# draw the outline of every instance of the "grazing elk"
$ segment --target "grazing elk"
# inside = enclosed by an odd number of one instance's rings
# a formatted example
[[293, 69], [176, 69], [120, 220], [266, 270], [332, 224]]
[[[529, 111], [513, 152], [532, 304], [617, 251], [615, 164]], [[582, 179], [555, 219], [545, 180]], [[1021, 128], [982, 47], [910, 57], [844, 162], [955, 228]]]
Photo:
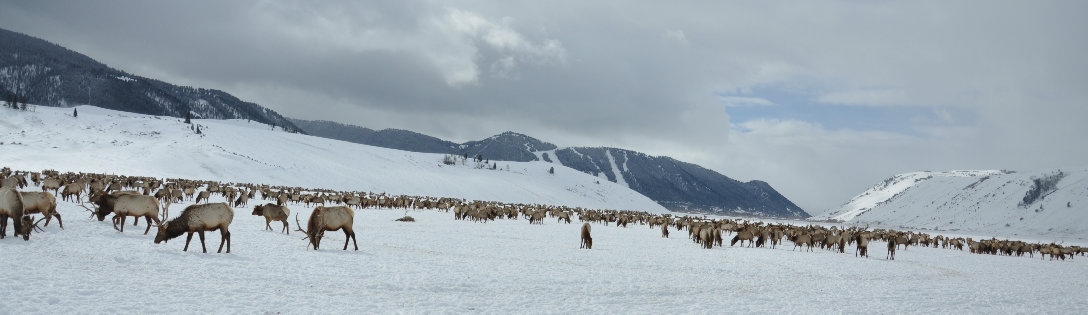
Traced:
[[[94, 213], [98, 218], [99, 221], [103, 221], [108, 214], [113, 213], [114, 217], [112, 221], [114, 225], [114, 228], [122, 232], [127, 216], [142, 217], [146, 219], [148, 227], [145, 230], [145, 236], [149, 231], [153, 220], [157, 225], [162, 223], [159, 217], [159, 202], [152, 196], [148, 196], [121, 191], [108, 194], [101, 193], [92, 197], [92, 202], [99, 208]], [[163, 209], [164, 215], [170, 203], [167, 203]], [[121, 225], [120, 229], [117, 226], [119, 221]]]
[[589, 223], [584, 223], [581, 229], [581, 237], [580, 248], [591, 249], [592, 247], [591, 227]]
[[204, 254], [207, 253], [204, 231], [210, 231], [219, 230], [221, 234], [221, 243], [217, 253], [222, 253], [224, 242], [227, 247], [226, 253], [230, 253], [231, 234], [229, 230], [229, 226], [233, 220], [234, 210], [225, 203], [213, 203], [187, 206], [178, 217], [160, 225], [154, 243], [157, 244], [177, 237], [184, 233], [188, 233], [185, 246], [182, 251], [187, 251], [194, 232], [198, 232]]
[[4, 187], [0, 189], [0, 240], [5, 237], [7, 225], [7, 219], [12, 217], [13, 225], [13, 236], [23, 236], [24, 240], [29, 240], [30, 233], [32, 228], [33, 218], [24, 215], [24, 206], [20, 195], [13, 187]]
[[[343, 230], [346, 237], [343, 250], [347, 249], [349, 239], [354, 244], [355, 250], [359, 250], [353, 229], [354, 211], [345, 206], [328, 207], [320, 206], [315, 208], [311, 214], [307, 224], [307, 228], [303, 231], [300, 226], [299, 230], [307, 235], [305, 239], [309, 239], [310, 244], [318, 251], [322, 237], [325, 231]], [[296, 226], [299, 226], [297, 215], [296, 213]]]
[[69, 201], [71, 197], [75, 199], [72, 201], [78, 201], [81, 196], [83, 189], [84, 191], [85, 186], [84, 182], [80, 181], [76, 181], [78, 182], [71, 183], [64, 186], [61, 193], [63, 201]]
[[210, 192], [206, 190], [205, 191], [201, 191], [198, 195], [195, 200], [195, 203], [200, 203], [202, 199], [206, 204], [209, 201], [210, 197]]
[[291, 211], [286, 207], [277, 205], [270, 203], [263, 205], [256, 205], [251, 215], [262, 216], [266, 219], [266, 230], [273, 230], [270, 226], [270, 222], [275, 221], [282, 221], [283, 225], [283, 230], [280, 232], [286, 232], [289, 236], [289, 228], [287, 220]]
[[63, 229], [63, 225], [60, 214], [56, 211], [57, 203], [55, 196], [48, 192], [42, 191], [44, 192], [19, 192], [21, 198], [23, 203], [24, 215], [29, 215], [35, 213], [41, 213], [46, 220], [44, 226], [48, 226], [52, 218], [56, 217], [61, 228]]

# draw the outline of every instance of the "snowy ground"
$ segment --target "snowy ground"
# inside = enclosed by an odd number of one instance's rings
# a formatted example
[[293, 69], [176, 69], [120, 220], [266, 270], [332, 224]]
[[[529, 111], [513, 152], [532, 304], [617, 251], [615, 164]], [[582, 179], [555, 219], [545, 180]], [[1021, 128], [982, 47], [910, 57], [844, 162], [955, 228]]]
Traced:
[[[9, 237], [0, 241], [0, 252], [6, 260], [18, 262], [27, 269], [8, 273], [0, 283], [0, 313], [329, 313], [363, 312], [520, 313], [829, 313], [1088, 313], [1088, 256], [1065, 261], [1044, 261], [1037, 258], [975, 255], [960, 251], [914, 247], [898, 251], [896, 261], [884, 260], [883, 243], [875, 243], [869, 259], [827, 251], [791, 251], [791, 243], [777, 249], [728, 247], [703, 250], [684, 238], [682, 231], [667, 240], [646, 226], [593, 226], [594, 250], [578, 250], [578, 224], [561, 224], [549, 219], [542, 225], [530, 225], [524, 220], [502, 220], [486, 224], [454, 220], [452, 214], [432, 211], [410, 211], [417, 223], [393, 222], [406, 213], [402, 210], [358, 210], [355, 224], [360, 251], [340, 251], [345, 237], [340, 233], [328, 233], [319, 251], [308, 250], [300, 235], [265, 231], [263, 219], [250, 215], [248, 209], [235, 209], [231, 254], [215, 254], [219, 233], [207, 233], [211, 254], [201, 254], [195, 236], [189, 252], [182, 252], [182, 237], [156, 246], [151, 235], [141, 235], [144, 225], [118, 233], [106, 222], [89, 219], [81, 208], [61, 201], [66, 230], [51, 225], [28, 241]], [[292, 206], [304, 221], [310, 209]], [[185, 204], [170, 207], [175, 216]]]

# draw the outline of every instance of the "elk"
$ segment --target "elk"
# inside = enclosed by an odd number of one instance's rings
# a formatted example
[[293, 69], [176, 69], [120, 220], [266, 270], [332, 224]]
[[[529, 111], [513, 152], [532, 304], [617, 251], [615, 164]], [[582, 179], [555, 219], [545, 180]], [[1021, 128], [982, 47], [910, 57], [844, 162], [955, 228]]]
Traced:
[[296, 213], [296, 225], [299, 231], [307, 235], [304, 239], [309, 239], [310, 244], [318, 251], [322, 237], [325, 231], [343, 230], [346, 237], [343, 250], [347, 249], [349, 239], [354, 245], [356, 251], [358, 247], [355, 234], [353, 230], [354, 211], [345, 206], [328, 207], [320, 206], [314, 209], [309, 218], [306, 229], [302, 230]]
[[[98, 206], [97, 212], [94, 212], [99, 221], [103, 221], [106, 216], [111, 213], [115, 215], [113, 220], [114, 228], [117, 229], [122, 233], [127, 216], [142, 217], [146, 219], [148, 226], [145, 230], [145, 236], [149, 232], [153, 219], [157, 225], [162, 223], [158, 213], [160, 209], [158, 201], [152, 196], [141, 195], [130, 192], [116, 192], [109, 194], [99, 194], [92, 198], [94, 203]], [[162, 210], [165, 216], [169, 202]], [[118, 229], [117, 224], [119, 221], [122, 226]]]
[[859, 233], [854, 236], [854, 239], [857, 244], [856, 247], [856, 257], [859, 257], [859, 252], [861, 257], [868, 257], [867, 252], [867, 248], [869, 241], [869, 237], [868, 233]]
[[270, 222], [275, 221], [282, 221], [283, 225], [283, 230], [280, 232], [286, 232], [289, 236], [289, 228], [287, 220], [291, 211], [286, 207], [268, 203], [264, 205], [256, 205], [251, 215], [262, 216], [266, 219], [266, 230], [273, 230], [270, 226]]
[[55, 196], [48, 192], [42, 191], [44, 192], [19, 192], [21, 198], [23, 203], [24, 215], [28, 215], [34, 213], [41, 213], [46, 220], [44, 226], [48, 226], [52, 218], [56, 217], [61, 228], [63, 229], [63, 225], [60, 214], [56, 210], [57, 204]]
[[662, 237], [667, 238], [669, 238], [669, 234], [668, 225], [666, 224], [662, 224], [661, 227]]
[[248, 195], [243, 193], [244, 194], [239, 194], [239, 196], [234, 202], [234, 206], [237, 207], [242, 207], [246, 205], [247, 205], [249, 197]]
[[210, 196], [210, 192], [206, 190], [205, 191], [201, 191], [198, 195], [195, 200], [195, 203], [200, 203], [201, 199], [202, 201], [203, 199], [206, 204], [209, 200]]
[[897, 245], [897, 238], [893, 237], [888, 240], [888, 244], [887, 246], [888, 250], [888, 254], [887, 259], [892, 260], [894, 260], [895, 253]]
[[158, 244], [177, 237], [184, 233], [188, 233], [185, 246], [182, 251], [187, 251], [194, 232], [198, 232], [204, 254], [207, 253], [204, 231], [210, 231], [219, 230], [221, 234], [221, 242], [217, 253], [222, 253], [224, 242], [227, 247], [226, 253], [230, 253], [230, 237], [229, 226], [233, 220], [234, 210], [225, 203], [213, 203], [187, 206], [178, 217], [159, 225], [154, 243]]
[[12, 187], [4, 187], [0, 189], [0, 240], [5, 237], [7, 225], [7, 219], [10, 217], [13, 221], [13, 236], [17, 236], [22, 235], [25, 241], [29, 240], [30, 233], [32, 228], [33, 218], [24, 215], [24, 209], [23, 202], [19, 193]]
[[580, 248], [590, 249], [592, 248], [591, 227], [589, 223], [584, 223], [581, 229], [581, 237]]
[[85, 185], [81, 180], [77, 182], [68, 184], [63, 187], [63, 192], [61, 193], [63, 200], [68, 201], [70, 197], [74, 197], [77, 202], [81, 196], [83, 190]]

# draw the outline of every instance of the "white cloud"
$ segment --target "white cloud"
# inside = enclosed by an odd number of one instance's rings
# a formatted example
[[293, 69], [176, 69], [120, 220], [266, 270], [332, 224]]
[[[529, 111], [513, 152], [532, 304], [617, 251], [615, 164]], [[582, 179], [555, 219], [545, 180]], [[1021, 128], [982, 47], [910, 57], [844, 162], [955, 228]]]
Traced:
[[842, 105], [877, 106], [912, 105], [909, 94], [904, 91], [896, 89], [855, 89], [826, 93], [818, 96], [816, 101], [823, 103]]
[[723, 104], [728, 107], [734, 107], [757, 106], [771, 106], [775, 105], [773, 102], [766, 99], [755, 97], [727, 96], [721, 96], [720, 99]]
[[663, 35], [664, 39], [681, 45], [682, 46], [687, 46], [689, 43], [686, 34], [681, 30], [666, 30]]

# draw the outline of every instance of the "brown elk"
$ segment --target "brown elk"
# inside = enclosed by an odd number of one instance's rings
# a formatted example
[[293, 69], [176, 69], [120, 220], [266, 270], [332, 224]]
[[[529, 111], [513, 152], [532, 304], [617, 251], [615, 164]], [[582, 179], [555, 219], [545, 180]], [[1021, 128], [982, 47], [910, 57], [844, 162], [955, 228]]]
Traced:
[[244, 194], [239, 194], [239, 196], [234, 202], [234, 207], [243, 207], [247, 205], [248, 203], [249, 197], [248, 195], [243, 193]]
[[206, 190], [205, 191], [201, 191], [198, 195], [195, 200], [195, 203], [200, 203], [202, 199], [206, 204], [209, 201], [210, 197], [210, 192]]
[[210, 231], [219, 230], [221, 234], [221, 242], [218, 253], [222, 253], [224, 242], [227, 247], [226, 253], [230, 253], [230, 238], [229, 226], [233, 220], [234, 210], [225, 203], [212, 203], [212, 204], [190, 205], [178, 217], [160, 225], [154, 243], [157, 244], [177, 237], [184, 233], [188, 233], [185, 246], [182, 251], [187, 251], [194, 232], [198, 232], [204, 254], [207, 253], [204, 231]]
[[52, 218], [56, 217], [61, 228], [63, 229], [63, 225], [60, 214], [56, 211], [57, 203], [55, 196], [48, 192], [42, 191], [44, 192], [19, 192], [23, 203], [24, 211], [24, 215], [27, 215], [35, 213], [41, 213], [46, 220], [44, 226], [48, 226]]
[[7, 225], [7, 219], [12, 217], [13, 225], [13, 236], [23, 236], [24, 241], [28, 241], [32, 230], [33, 218], [24, 215], [24, 206], [20, 194], [12, 187], [4, 187], [0, 189], [0, 240], [5, 237]]
[[898, 238], [894, 237], [893, 237], [888, 240], [887, 249], [888, 247], [888, 254], [887, 259], [892, 260], [894, 260], [896, 248], [897, 246]]
[[63, 191], [61, 194], [64, 201], [69, 201], [70, 197], [74, 197], [74, 200], [78, 201], [81, 196], [83, 189], [84, 191], [85, 185], [83, 181], [79, 181], [72, 183], [68, 184], [63, 187]]
[[[94, 213], [98, 218], [99, 221], [103, 221], [108, 214], [112, 213], [115, 215], [113, 219], [114, 228], [122, 232], [127, 216], [142, 217], [146, 219], [148, 227], [145, 230], [145, 236], [149, 231], [153, 220], [157, 225], [162, 223], [159, 217], [159, 202], [152, 196], [148, 196], [142, 195], [132, 192], [121, 191], [108, 194], [101, 193], [92, 197], [92, 202], [99, 208]], [[169, 202], [162, 210], [165, 216]], [[119, 221], [121, 225], [120, 228], [117, 227]]]
[[867, 252], [867, 248], [869, 241], [869, 236], [867, 232], [859, 233], [854, 236], [854, 239], [856, 243], [856, 257], [858, 257], [860, 252], [860, 257], [868, 257]]
[[283, 225], [281, 232], [286, 232], [289, 236], [289, 228], [287, 220], [291, 211], [286, 207], [268, 203], [264, 205], [256, 205], [251, 215], [262, 216], [266, 219], [266, 230], [273, 230], [270, 226], [270, 222], [275, 221], [282, 221]]
[[308, 235], [303, 239], [309, 239], [310, 244], [318, 251], [324, 232], [328, 231], [343, 230], [346, 237], [343, 250], [347, 249], [349, 240], [354, 244], [355, 250], [359, 250], [353, 229], [354, 211], [345, 206], [328, 207], [320, 206], [315, 208], [311, 214], [307, 224], [307, 228], [303, 230], [298, 223], [297, 213], [296, 216], [296, 225], [300, 231]]
[[662, 237], [667, 238], [669, 238], [669, 234], [668, 225], [666, 224], [662, 224], [661, 227]]
[[589, 223], [584, 223], [581, 229], [581, 237], [580, 248], [591, 249], [592, 247], [591, 227]]

